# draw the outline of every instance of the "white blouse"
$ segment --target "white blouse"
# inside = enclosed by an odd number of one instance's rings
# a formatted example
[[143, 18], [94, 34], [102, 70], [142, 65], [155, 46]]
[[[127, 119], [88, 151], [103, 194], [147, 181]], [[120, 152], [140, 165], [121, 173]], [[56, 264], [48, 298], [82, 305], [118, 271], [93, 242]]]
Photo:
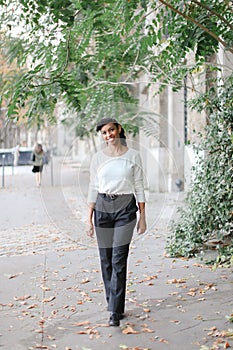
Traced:
[[105, 155], [102, 150], [94, 154], [91, 162], [90, 173], [90, 182], [88, 196], [88, 203], [96, 203], [97, 193], [114, 194], [129, 194], [134, 193], [136, 197], [137, 202], [145, 202], [145, 197], [143, 181], [143, 172], [141, 158], [139, 152], [133, 149], [129, 149], [122, 155], [113, 157]]

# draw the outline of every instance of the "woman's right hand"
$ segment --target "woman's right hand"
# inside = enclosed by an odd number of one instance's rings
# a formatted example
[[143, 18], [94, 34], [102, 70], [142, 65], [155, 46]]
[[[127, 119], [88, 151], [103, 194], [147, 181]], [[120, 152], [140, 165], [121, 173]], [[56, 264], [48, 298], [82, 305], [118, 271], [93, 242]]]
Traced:
[[93, 219], [93, 215], [94, 211], [95, 203], [89, 203], [89, 210], [87, 222], [87, 227], [86, 232], [89, 237], [93, 238], [94, 236], [94, 230]]

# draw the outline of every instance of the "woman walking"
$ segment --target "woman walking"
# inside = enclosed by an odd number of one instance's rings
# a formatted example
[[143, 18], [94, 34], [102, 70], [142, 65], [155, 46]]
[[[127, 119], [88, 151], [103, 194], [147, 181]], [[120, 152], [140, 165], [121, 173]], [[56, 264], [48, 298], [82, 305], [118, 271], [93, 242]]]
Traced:
[[34, 148], [33, 157], [33, 167], [32, 172], [35, 173], [37, 187], [39, 187], [41, 184], [42, 173], [43, 167], [44, 152], [41, 144], [37, 143]]
[[[97, 124], [96, 131], [100, 131], [103, 139], [105, 143], [105, 147], [94, 155], [92, 159], [90, 171], [90, 181], [88, 197], [89, 208], [88, 229], [88, 236], [94, 237], [94, 225], [97, 238], [102, 275], [105, 288], [106, 298], [110, 313], [109, 326], [119, 326], [125, 310], [125, 301], [127, 270], [127, 260], [131, 241], [136, 223], [138, 234], [143, 234], [146, 230], [145, 205], [145, 197], [143, 183], [143, 173], [140, 156], [138, 151], [128, 148], [124, 131], [121, 125], [114, 119], [107, 118], [102, 120]], [[137, 223], [137, 213], [139, 209], [139, 218]]]

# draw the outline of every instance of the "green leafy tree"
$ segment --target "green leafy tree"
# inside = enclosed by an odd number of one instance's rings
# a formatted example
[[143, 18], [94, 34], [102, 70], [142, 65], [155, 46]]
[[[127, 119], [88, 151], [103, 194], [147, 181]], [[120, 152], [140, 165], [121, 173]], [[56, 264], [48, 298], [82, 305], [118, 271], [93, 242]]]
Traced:
[[[85, 1], [76, 2], [64, 1], [33, 2], [15, 1], [9, 3], [2, 1], [2, 6], [6, 6], [2, 16], [2, 24], [6, 23], [14, 35], [13, 29], [10, 23], [21, 23], [21, 40], [12, 39], [7, 54], [10, 60], [17, 59], [19, 66], [25, 67], [26, 61], [29, 67], [16, 82], [11, 91], [7, 91], [5, 95], [9, 102], [8, 116], [17, 115], [26, 101], [29, 105], [26, 117], [30, 120], [40, 113], [43, 106], [46, 114], [52, 113], [58, 101], [63, 100], [69, 108], [76, 112], [83, 111], [81, 120], [84, 127], [88, 122], [91, 116], [95, 116], [97, 105], [109, 105], [113, 102], [122, 101], [134, 101], [129, 90], [125, 84], [119, 82], [122, 75], [129, 70], [135, 55], [134, 49], [128, 50], [128, 42], [123, 39], [125, 30], [127, 36], [128, 28], [124, 29], [125, 25], [132, 15], [135, 9], [135, 4], [131, 3], [108, 1], [91, 2]], [[12, 12], [12, 8], [19, 8], [19, 12]]]
[[[11, 60], [16, 59], [20, 68], [28, 68], [22, 72], [22, 76], [6, 94], [9, 104], [9, 116], [17, 115], [25, 102], [29, 105], [27, 115], [30, 121], [34, 116], [43, 114], [43, 106], [46, 115], [51, 115], [58, 101], [63, 100], [70, 109], [83, 112], [80, 121], [84, 127], [90, 127], [90, 117], [95, 116], [96, 110], [100, 103], [110, 105], [114, 102], [134, 102], [130, 88], [139, 72], [147, 72], [152, 83], [159, 81], [162, 88], [170, 83], [177, 90], [182, 85], [184, 76], [191, 75], [196, 68], [204, 63], [206, 58], [217, 50], [219, 41], [227, 50], [232, 51], [232, 9], [230, 1], [179, 1], [175, 0], [165, 1], [113, 0], [101, 1], [48, 0], [42, 1], [0, 0], [2, 32], [11, 39], [8, 48], [4, 48], [6, 54]], [[187, 68], [185, 64], [186, 54], [195, 50], [196, 62]], [[15, 28], [20, 28], [20, 35], [15, 32]]]
[[[219, 68], [213, 58], [220, 44], [226, 52], [233, 53], [233, 30], [232, 0], [159, 0], [155, 1], [139, 0], [100, 0], [96, 1], [80, 0], [0, 0], [0, 21], [1, 31], [5, 38], [1, 40], [1, 47], [10, 61], [16, 59], [21, 72], [20, 78], [12, 82], [10, 90], [2, 88], [1, 95], [8, 100], [8, 117], [17, 117], [21, 108], [27, 106], [26, 116], [29, 121], [39, 116], [52, 115], [57, 103], [63, 101], [70, 110], [76, 115], [77, 131], [81, 136], [89, 132], [99, 117], [98, 111], [104, 111], [110, 115], [120, 112], [124, 115], [126, 125], [132, 117], [132, 111], [113, 109], [113, 105], [136, 102], [130, 90], [139, 74], [146, 73], [151, 84], [160, 82], [159, 91], [169, 84], [178, 91], [187, 77], [190, 81], [199, 74], [207, 73], [207, 88], [204, 98], [199, 92], [199, 87], [193, 84], [189, 87], [196, 92], [197, 99], [193, 103], [193, 108], [206, 110], [209, 125], [214, 129], [207, 129], [205, 148], [210, 153], [201, 165], [201, 173], [196, 173], [196, 182], [189, 198], [188, 206], [190, 211], [197, 220], [212, 215], [217, 218], [225, 233], [229, 224], [230, 203], [232, 192], [228, 192], [230, 200], [226, 202], [227, 207], [216, 206], [221, 215], [216, 216], [214, 202], [222, 202], [221, 191], [215, 191], [216, 195], [210, 198], [209, 194], [214, 191], [213, 183], [221, 183], [223, 172], [229, 174], [228, 163], [223, 161], [214, 174], [211, 165], [211, 153], [218, 159], [229, 159], [232, 139], [226, 136], [232, 132], [232, 126], [228, 124], [229, 107], [227, 102], [230, 97], [231, 85], [226, 82], [218, 92], [213, 88], [217, 85], [216, 72]], [[169, 245], [171, 253], [188, 255], [196, 251], [198, 244], [202, 244], [211, 233], [219, 232], [214, 224], [214, 219], [199, 228], [197, 243], [194, 238], [197, 234], [195, 225], [190, 226], [189, 232], [183, 223], [190, 219], [188, 210], [176, 228], [174, 241]], [[203, 216], [194, 204], [198, 196], [203, 199]], [[219, 92], [224, 102], [220, 109], [215, 107]], [[196, 58], [192, 62], [186, 61], [189, 53]], [[230, 187], [230, 177], [225, 177], [226, 185]], [[221, 141], [228, 147], [218, 149]], [[217, 133], [215, 127], [224, 131]], [[199, 181], [204, 178], [205, 185]], [[18, 34], [14, 32], [18, 27]]]

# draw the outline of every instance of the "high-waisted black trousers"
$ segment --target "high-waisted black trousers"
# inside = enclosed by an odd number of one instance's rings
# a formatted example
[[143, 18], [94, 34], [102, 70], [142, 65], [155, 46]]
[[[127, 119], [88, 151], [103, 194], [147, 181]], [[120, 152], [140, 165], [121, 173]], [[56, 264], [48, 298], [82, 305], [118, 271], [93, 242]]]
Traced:
[[133, 234], [136, 223], [136, 213], [138, 209], [135, 198], [133, 194], [123, 195], [112, 198], [103, 194], [98, 194], [94, 215], [94, 220], [99, 252], [102, 275], [108, 304], [108, 311], [119, 313], [124, 313], [125, 305], [126, 282], [127, 270], [127, 260], [129, 251], [129, 247]]

